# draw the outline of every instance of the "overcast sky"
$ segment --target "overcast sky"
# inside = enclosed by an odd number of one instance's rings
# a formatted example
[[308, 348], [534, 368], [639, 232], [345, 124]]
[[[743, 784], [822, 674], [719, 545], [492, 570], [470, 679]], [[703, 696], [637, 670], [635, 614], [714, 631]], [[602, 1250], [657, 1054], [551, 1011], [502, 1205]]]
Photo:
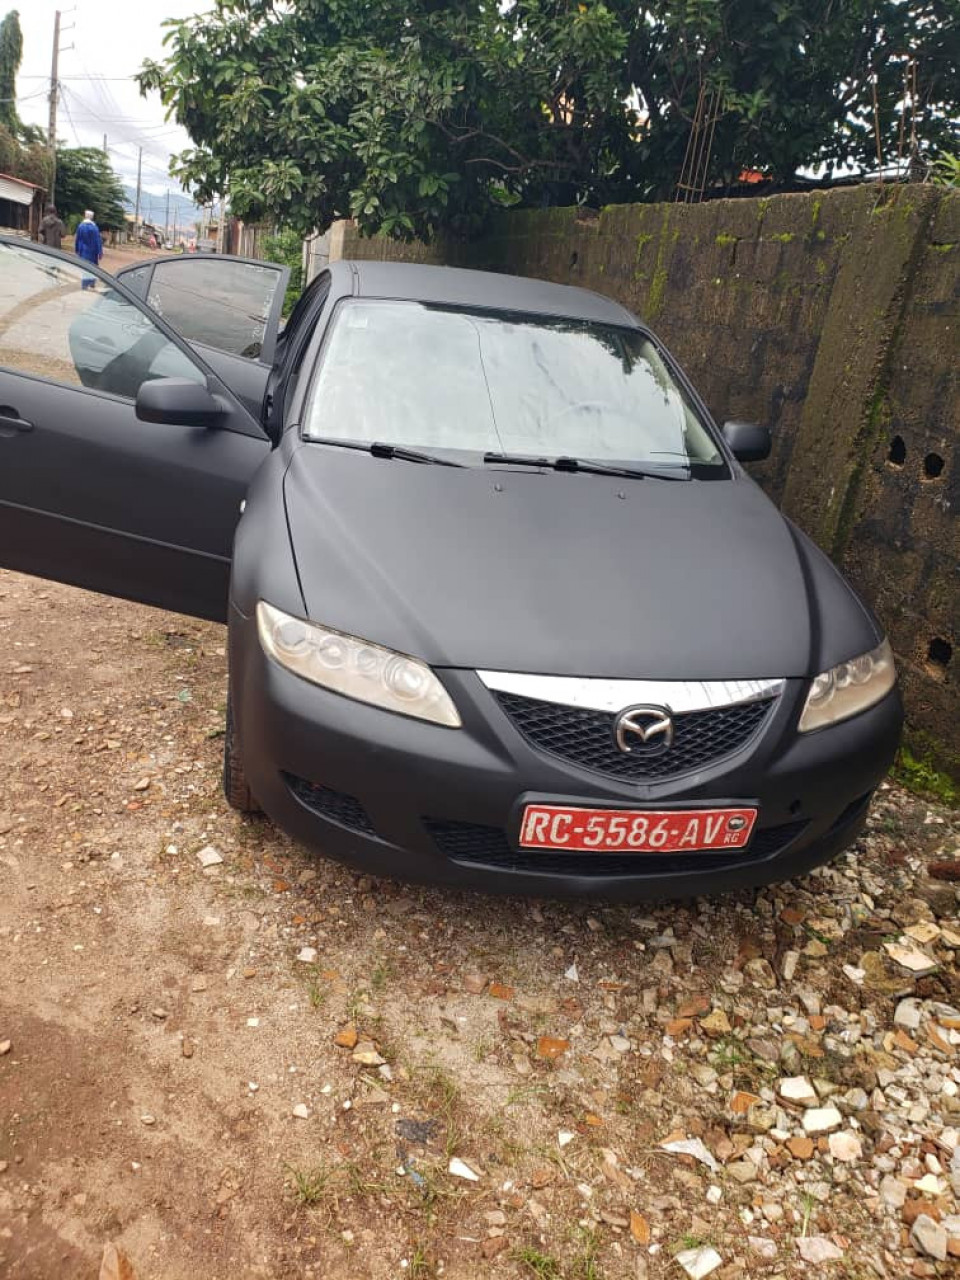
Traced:
[[[67, 145], [101, 145], [106, 133], [109, 158], [124, 182], [135, 187], [138, 145], [143, 147], [142, 187], [146, 195], [144, 215], [161, 212], [165, 191], [180, 189], [168, 175], [169, 156], [189, 145], [188, 134], [164, 119], [164, 109], [156, 94], [144, 100], [131, 77], [146, 57], [162, 57], [163, 20], [188, 16], [206, 8], [203, 0], [161, 0], [153, 4], [127, 0], [76, 0], [76, 8], [68, 13], [69, 0], [59, 0], [63, 13], [59, 72], [62, 88], [59, 104], [57, 134]], [[21, 0], [18, 5], [24, 45], [18, 88], [18, 112], [25, 122], [47, 126], [49, 82], [56, 4], [46, 0]], [[0, 18], [13, 5], [0, 0]]]

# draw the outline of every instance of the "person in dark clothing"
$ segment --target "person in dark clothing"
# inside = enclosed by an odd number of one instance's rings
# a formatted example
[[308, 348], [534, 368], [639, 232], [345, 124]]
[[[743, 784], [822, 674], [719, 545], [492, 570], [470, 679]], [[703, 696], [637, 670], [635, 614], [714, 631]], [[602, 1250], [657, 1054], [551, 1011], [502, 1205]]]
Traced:
[[44, 216], [39, 225], [38, 233], [40, 241], [48, 247], [57, 249], [61, 248], [62, 237], [66, 234], [66, 228], [59, 216], [55, 205], [51, 203], [45, 206]]
[[[103, 247], [100, 232], [94, 220], [93, 210], [86, 210], [83, 221], [78, 225], [75, 235], [74, 253], [81, 258], [93, 264], [98, 264], [103, 256]], [[81, 282], [82, 289], [95, 288], [96, 278], [84, 276]]]

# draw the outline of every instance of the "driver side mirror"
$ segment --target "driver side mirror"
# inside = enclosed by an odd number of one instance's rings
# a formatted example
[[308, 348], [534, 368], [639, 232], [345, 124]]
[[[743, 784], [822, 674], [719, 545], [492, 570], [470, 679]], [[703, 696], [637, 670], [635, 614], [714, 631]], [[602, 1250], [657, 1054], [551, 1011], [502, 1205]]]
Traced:
[[768, 428], [739, 421], [728, 421], [723, 426], [722, 433], [727, 444], [736, 459], [742, 462], [752, 462], [761, 461], [769, 457], [772, 445], [771, 434]]
[[141, 384], [136, 398], [136, 415], [141, 421], [174, 425], [205, 427], [215, 427], [224, 414], [224, 408], [206, 387], [188, 379], [172, 378], [149, 380]]

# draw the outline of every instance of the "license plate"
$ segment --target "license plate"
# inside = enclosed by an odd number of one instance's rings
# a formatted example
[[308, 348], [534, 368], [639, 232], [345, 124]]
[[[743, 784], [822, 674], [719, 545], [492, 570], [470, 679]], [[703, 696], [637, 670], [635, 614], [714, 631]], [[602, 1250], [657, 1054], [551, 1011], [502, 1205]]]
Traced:
[[523, 848], [580, 852], [620, 852], [642, 854], [689, 853], [744, 848], [749, 841], [757, 816], [756, 807], [691, 810], [635, 810], [599, 809], [543, 804], [529, 804], [524, 810], [519, 843]]

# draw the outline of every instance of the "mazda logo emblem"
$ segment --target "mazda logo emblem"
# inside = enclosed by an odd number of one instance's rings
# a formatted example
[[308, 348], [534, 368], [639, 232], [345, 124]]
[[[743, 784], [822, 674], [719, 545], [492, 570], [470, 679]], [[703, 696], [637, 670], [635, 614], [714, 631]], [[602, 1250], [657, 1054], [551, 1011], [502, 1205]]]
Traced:
[[614, 733], [616, 744], [620, 751], [627, 754], [632, 752], [637, 743], [650, 744], [665, 751], [671, 747], [674, 733], [674, 724], [670, 714], [666, 708], [654, 706], [637, 706], [626, 709], [619, 714], [614, 724]]

